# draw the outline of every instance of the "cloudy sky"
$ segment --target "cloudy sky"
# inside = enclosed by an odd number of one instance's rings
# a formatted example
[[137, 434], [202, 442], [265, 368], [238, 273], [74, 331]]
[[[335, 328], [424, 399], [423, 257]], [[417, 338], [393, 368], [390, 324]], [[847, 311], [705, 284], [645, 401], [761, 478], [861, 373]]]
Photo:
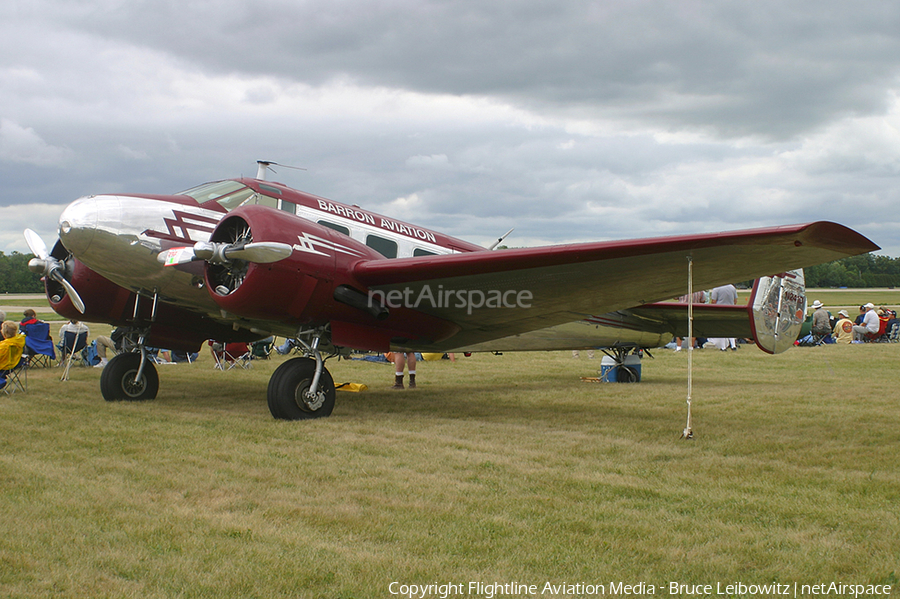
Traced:
[[892, 258], [900, 254], [900, 3], [888, 0], [854, 3], [820, 0], [693, 1], [467, 0], [317, 0], [33, 0], [4, 4], [0, 26], [0, 251], [27, 251], [21, 232], [28, 225], [52, 242], [61, 207], [83, 194], [117, 192], [170, 193], [210, 180], [255, 174], [257, 158], [303, 167], [306, 171], [279, 169], [271, 178], [311, 193], [380, 212], [487, 245], [512, 226], [509, 246], [717, 231], [823, 220], [839, 221], [870, 237]]

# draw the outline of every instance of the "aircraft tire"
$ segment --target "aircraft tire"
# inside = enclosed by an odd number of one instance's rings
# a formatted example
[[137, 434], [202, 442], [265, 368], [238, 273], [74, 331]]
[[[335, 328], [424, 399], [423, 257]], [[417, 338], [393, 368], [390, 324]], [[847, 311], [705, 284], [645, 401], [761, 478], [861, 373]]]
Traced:
[[617, 374], [617, 382], [628, 383], [635, 383], [639, 381], [640, 377], [637, 371], [633, 368], [625, 366], [619, 366]]
[[336, 392], [332, 377], [327, 369], [323, 369], [319, 384], [319, 389], [322, 396], [322, 405], [314, 411], [299, 398], [309, 388], [315, 373], [316, 361], [308, 358], [295, 358], [285, 362], [277, 368], [270, 379], [267, 394], [268, 405], [273, 418], [285, 420], [299, 420], [326, 417], [332, 413], [334, 407]]
[[155, 399], [158, 392], [159, 382], [158, 374], [153, 364], [149, 363], [145, 366], [140, 383], [136, 384], [135, 377], [140, 365], [141, 353], [123, 353], [112, 358], [102, 371], [100, 379], [100, 387], [102, 395], [106, 401], [118, 401], [123, 400], [138, 401]]

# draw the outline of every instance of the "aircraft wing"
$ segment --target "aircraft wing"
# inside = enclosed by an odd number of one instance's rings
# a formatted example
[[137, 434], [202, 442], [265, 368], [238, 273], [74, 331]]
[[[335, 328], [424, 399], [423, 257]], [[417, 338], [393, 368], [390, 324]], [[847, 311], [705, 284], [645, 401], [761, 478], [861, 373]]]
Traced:
[[433, 346], [409, 342], [409, 348], [451, 348], [467, 346], [588, 317], [660, 301], [686, 294], [688, 287], [688, 257], [693, 269], [693, 288], [697, 290], [801, 268], [880, 249], [877, 245], [853, 230], [830, 221], [807, 224], [720, 233], [477, 252], [403, 259], [362, 261], [353, 266], [352, 276], [392, 307], [391, 301], [457, 324], [459, 333]]

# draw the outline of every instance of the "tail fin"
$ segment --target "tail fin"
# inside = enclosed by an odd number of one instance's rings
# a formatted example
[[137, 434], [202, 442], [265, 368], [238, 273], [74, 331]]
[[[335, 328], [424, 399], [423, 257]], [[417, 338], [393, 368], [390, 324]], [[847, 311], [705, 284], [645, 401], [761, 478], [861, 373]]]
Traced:
[[751, 325], [757, 345], [763, 351], [771, 354], [780, 353], [791, 347], [797, 338], [805, 318], [806, 307], [805, 284], [804, 272], [800, 269], [768, 277], [762, 277], [756, 281], [748, 305]]

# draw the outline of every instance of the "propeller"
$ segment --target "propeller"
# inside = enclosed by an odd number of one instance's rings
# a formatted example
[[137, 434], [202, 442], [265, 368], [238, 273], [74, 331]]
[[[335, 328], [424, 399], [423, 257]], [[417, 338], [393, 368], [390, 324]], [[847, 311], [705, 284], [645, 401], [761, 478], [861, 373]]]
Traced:
[[27, 245], [36, 257], [30, 260], [28, 266], [31, 271], [52, 279], [62, 285], [76, 309], [81, 313], [85, 313], [85, 305], [76, 290], [64, 276], [64, 263], [58, 259], [50, 255], [44, 242], [36, 232], [27, 228], [24, 232]]
[[158, 254], [158, 260], [166, 266], [180, 265], [197, 260], [204, 260], [211, 264], [230, 264], [236, 260], [242, 260], [246, 262], [263, 264], [276, 262], [290, 256], [294, 249], [289, 244], [277, 242], [247, 242], [242, 240], [233, 243], [198, 242], [192, 247], [176, 247]]

